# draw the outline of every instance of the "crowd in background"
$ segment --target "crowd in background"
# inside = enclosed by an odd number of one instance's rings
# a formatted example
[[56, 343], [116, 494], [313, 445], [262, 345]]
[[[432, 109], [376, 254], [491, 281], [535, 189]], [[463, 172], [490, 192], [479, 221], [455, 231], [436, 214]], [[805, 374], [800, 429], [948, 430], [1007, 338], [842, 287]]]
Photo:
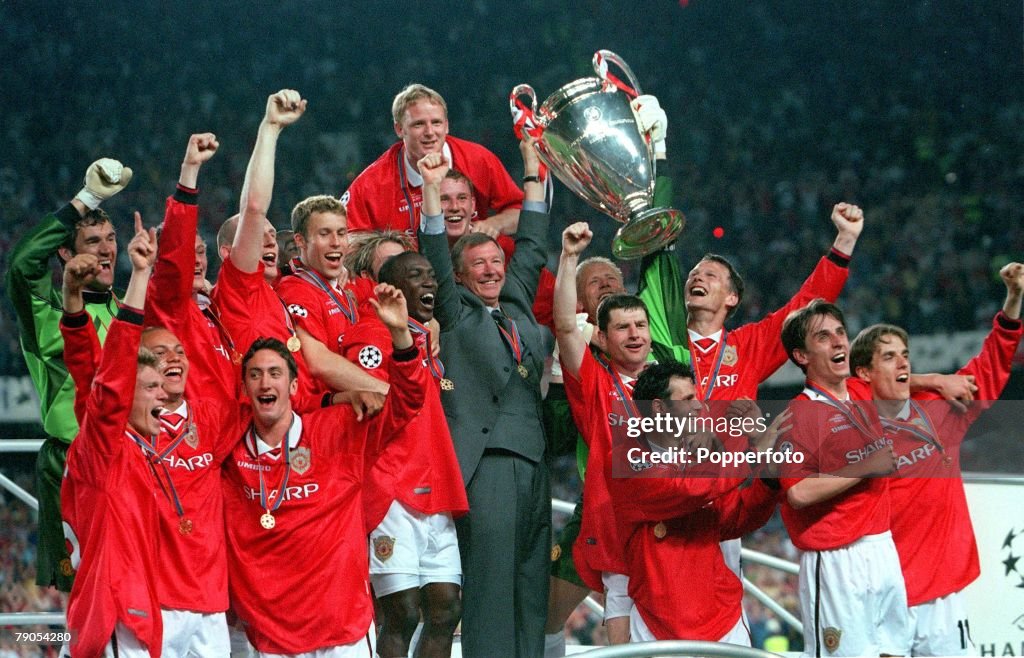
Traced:
[[[689, 218], [677, 251], [685, 264], [706, 251], [721, 252], [739, 264], [748, 288], [733, 325], [759, 318], [788, 299], [832, 239], [827, 214], [836, 200], [855, 202], [866, 210], [867, 223], [842, 303], [852, 332], [879, 320], [895, 320], [915, 334], [987, 328], [1002, 299], [998, 267], [1024, 251], [1024, 106], [1019, 3], [916, 0], [897, 4], [874, 0], [836, 7], [788, 0], [615, 3], [525, 0], [511, 5], [475, 0], [436, 8], [389, 1], [375, 3], [372, 16], [361, 3], [308, 4], [223, 2], [181, 7], [136, 2], [129, 10], [102, 3], [0, 3], [0, 85], [7, 101], [0, 124], [0, 269], [6, 270], [6, 253], [27, 227], [74, 195], [86, 165], [100, 156], [116, 157], [134, 169], [136, 179], [108, 208], [127, 244], [132, 209], [155, 220], [176, 179], [181, 145], [191, 131], [216, 131], [223, 152], [202, 176], [200, 230], [212, 244], [215, 228], [234, 211], [264, 97], [285, 85], [306, 91], [311, 109], [281, 146], [271, 221], [285, 229], [288, 210], [298, 199], [330, 189], [340, 195], [354, 176], [395, 138], [389, 111], [393, 93], [412, 80], [433, 86], [448, 99], [452, 134], [482, 142], [511, 167], [518, 162], [506, 95], [516, 83], [531, 82], [541, 98], [572, 79], [590, 74], [590, 57], [599, 47], [614, 50], [631, 65], [646, 93], [656, 94], [668, 114], [668, 173], [675, 182], [676, 204]], [[0, 492], [0, 611], [60, 610], [58, 595], [31, 587], [34, 544], [29, 512], [23, 504]], [[6, 289], [0, 291], [0, 376], [26, 374]], [[553, 235], [572, 219], [596, 220], [597, 213], [559, 187], [553, 208]], [[794, 578], [752, 566], [747, 574], [791, 609], [796, 606]], [[794, 549], [777, 524], [758, 532], [746, 545], [791, 559]], [[590, 643], [601, 626], [582, 614], [569, 620], [578, 640]], [[603, 220], [594, 243], [605, 251], [616, 225]], [[773, 631], [763, 608], [751, 605], [751, 620]], [[31, 491], [28, 472], [13, 477]], [[19, 654], [0, 642], [0, 657]], [[571, 484], [556, 494], [574, 500]]]

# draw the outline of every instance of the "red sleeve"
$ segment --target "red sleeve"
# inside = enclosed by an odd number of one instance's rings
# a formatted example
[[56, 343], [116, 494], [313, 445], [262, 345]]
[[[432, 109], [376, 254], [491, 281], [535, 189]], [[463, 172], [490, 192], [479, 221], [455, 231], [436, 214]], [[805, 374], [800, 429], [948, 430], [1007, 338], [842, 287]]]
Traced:
[[721, 523], [720, 540], [739, 538], [764, 526], [772, 516], [782, 492], [768, 487], [761, 478], [756, 478], [749, 485], [730, 492], [716, 501]]
[[553, 314], [553, 301], [555, 281], [555, 277], [546, 266], [541, 271], [532, 311], [539, 325], [547, 326], [554, 333]]
[[389, 355], [393, 347], [390, 333], [386, 327], [376, 316], [366, 316], [346, 333], [342, 352], [342, 356], [362, 369], [368, 374], [389, 383], [390, 370], [387, 362], [391, 360]]
[[576, 426], [580, 431], [580, 435], [589, 448], [591, 441], [592, 427], [595, 422], [608, 422], [606, 418], [596, 419], [592, 418], [595, 406], [600, 398], [599, 382], [600, 366], [589, 349], [585, 349], [578, 373], [575, 377], [567, 367], [562, 363], [564, 385], [572, 416]]
[[[508, 173], [497, 156], [481, 145], [479, 154], [474, 154], [479, 164], [485, 172], [486, 180], [488, 184], [484, 192], [488, 198], [489, 204], [481, 209], [481, 214], [488, 212], [495, 214], [510, 208], [521, 208], [524, 196], [523, 192]], [[477, 185], [477, 179], [473, 178], [474, 184]]]
[[227, 333], [234, 339], [236, 349], [243, 355], [255, 339], [262, 337], [275, 337], [285, 342], [290, 336], [285, 318], [285, 307], [263, 276], [264, 265], [260, 262], [256, 271], [251, 273], [241, 272], [229, 258], [223, 262], [218, 277], [217, 284], [210, 294], [220, 313], [220, 319]]
[[816, 476], [820, 471], [818, 448], [818, 419], [813, 414], [814, 408], [806, 397], [800, 396], [790, 403], [789, 408], [792, 414], [792, 428], [777, 441], [776, 451], [783, 452], [803, 453], [802, 463], [786, 462], [780, 465], [779, 481], [784, 492], [806, 477]]
[[[655, 466], [647, 470], [644, 476], [609, 478], [609, 487], [619, 500], [626, 501], [635, 518], [629, 520], [644, 522], [683, 517], [696, 511], [725, 494], [735, 489], [745, 481], [741, 478], [705, 476], [690, 476], [667, 467]], [[656, 476], [661, 471], [662, 477]]]
[[414, 345], [408, 350], [393, 353], [390, 363], [388, 374], [391, 384], [384, 407], [380, 413], [369, 422], [375, 426], [368, 437], [365, 449], [366, 454], [376, 454], [382, 450], [383, 445], [408, 423], [422, 408], [427, 387], [432, 385], [428, 371], [419, 357], [419, 351]]
[[354, 180], [342, 197], [342, 201], [346, 209], [347, 227], [350, 232], [370, 230], [375, 228], [371, 220], [372, 210], [369, 205], [369, 199], [372, 195], [367, 193], [366, 186], [366, 175], [371, 169], [367, 169]]
[[167, 198], [163, 227], [159, 241], [157, 258], [147, 292], [145, 324], [162, 326], [179, 336], [184, 315], [182, 310], [191, 300], [195, 266], [195, 240], [197, 233], [198, 214], [197, 195], [195, 191], [179, 187], [173, 196]]
[[983, 401], [997, 401], [1008, 381], [1013, 359], [1024, 331], [1024, 323], [1009, 318], [1000, 311], [993, 320], [992, 329], [987, 336], [979, 353], [956, 373], [962, 375], [973, 375], [979, 390], [975, 399]]
[[65, 314], [60, 320], [60, 329], [64, 344], [64, 362], [75, 385], [75, 396], [74, 411], [77, 422], [81, 425], [86, 409], [86, 405], [95, 375], [100, 363], [102, 351], [96, 330], [87, 311], [71, 315]]
[[802, 308], [817, 297], [835, 303], [847, 280], [849, 273], [848, 266], [849, 258], [833, 250], [830, 254], [820, 259], [817, 265], [798, 291], [785, 306], [771, 313], [758, 322], [741, 327], [736, 333], [749, 333], [753, 338], [751, 348], [743, 353], [759, 355], [752, 365], [757, 368], [757, 381], [764, 381], [787, 360], [787, 356], [780, 340], [783, 322], [792, 311]]
[[102, 480], [111, 462], [110, 458], [125, 447], [124, 431], [127, 424], [134, 397], [137, 370], [135, 366], [142, 328], [142, 314], [123, 306], [109, 329], [97, 372], [87, 399], [85, 412], [79, 433], [69, 449], [68, 466], [75, 471], [76, 476], [94, 482]]
[[296, 326], [301, 328], [333, 351], [337, 351], [337, 346], [331, 344], [331, 340], [328, 336], [327, 320], [324, 301], [320, 297], [320, 293], [294, 276], [288, 278], [278, 286], [278, 291]]

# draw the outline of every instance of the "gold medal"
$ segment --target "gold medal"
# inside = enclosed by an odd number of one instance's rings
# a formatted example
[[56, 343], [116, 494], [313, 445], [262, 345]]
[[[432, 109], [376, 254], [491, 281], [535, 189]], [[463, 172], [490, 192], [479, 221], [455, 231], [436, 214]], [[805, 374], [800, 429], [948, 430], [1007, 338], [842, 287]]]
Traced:
[[521, 363], [517, 366], [517, 370], [521, 377], [525, 379], [529, 377], [529, 372], [526, 366]]
[[301, 348], [301, 341], [297, 336], [293, 335], [289, 337], [286, 343], [287, 348], [291, 352], [298, 352]]
[[178, 529], [180, 534], [184, 535], [188, 535], [192, 533], [194, 525], [192, 520], [183, 517], [180, 520]]
[[445, 378], [440, 378], [440, 386], [441, 390], [448, 391], [453, 391], [455, 386], [454, 383], [451, 379]]
[[276, 524], [276, 521], [273, 515], [268, 511], [261, 516], [260, 521], [261, 526], [266, 530], [270, 530], [274, 528]]
[[653, 527], [653, 532], [654, 536], [658, 539], [662, 539], [666, 536], [667, 532], [667, 528], [663, 522], [659, 522]]

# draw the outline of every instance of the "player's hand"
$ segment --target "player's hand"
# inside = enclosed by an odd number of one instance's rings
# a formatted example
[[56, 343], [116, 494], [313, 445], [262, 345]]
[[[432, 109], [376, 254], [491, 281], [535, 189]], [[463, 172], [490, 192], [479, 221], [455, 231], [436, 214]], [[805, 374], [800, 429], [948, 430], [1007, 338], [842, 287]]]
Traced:
[[116, 160], [109, 158], [101, 158], [90, 165], [85, 174], [83, 188], [75, 197], [91, 210], [95, 210], [105, 200], [115, 195], [125, 188], [133, 176], [132, 170]]
[[365, 418], [371, 418], [380, 412], [386, 399], [386, 395], [378, 392], [358, 390], [335, 393], [332, 397], [332, 404], [350, 404], [356, 417], [357, 421], [361, 421]]
[[141, 215], [137, 210], [134, 214], [135, 233], [127, 248], [128, 254], [134, 270], [138, 271], [147, 270], [152, 267], [156, 257], [157, 249], [156, 228], [151, 228], [147, 231], [143, 226]]
[[974, 394], [979, 390], [977, 386], [973, 375], [954, 375], [937, 375], [933, 388], [959, 413], [966, 412], [974, 400]]
[[434, 318], [432, 318], [427, 324], [430, 334], [431, 356], [437, 359], [440, 355], [440, 334], [441, 330], [439, 322]]
[[213, 133], [198, 133], [190, 136], [183, 164], [188, 165], [200, 165], [211, 159], [219, 147], [219, 144], [216, 137]]
[[862, 209], [858, 206], [851, 204], [840, 202], [834, 206], [831, 215], [831, 220], [839, 234], [846, 235], [856, 239], [861, 234], [864, 224], [864, 214]]
[[90, 253], [81, 253], [68, 260], [64, 267], [63, 280], [63, 287], [65, 294], [78, 294], [98, 276], [101, 270], [98, 257]]
[[1024, 264], [1017, 262], [1011, 262], [1004, 266], [999, 273], [1009, 293], [1020, 295], [1024, 290]]
[[898, 466], [897, 457], [891, 444], [887, 445], [872, 453], [861, 462], [861, 477], [878, 477], [888, 475], [896, 471]]
[[720, 452], [725, 447], [714, 433], [710, 432], [698, 432], [691, 435], [685, 439], [686, 449], [695, 453], [698, 449], [704, 448], [709, 452]]
[[656, 154], [664, 155], [666, 151], [665, 143], [667, 132], [667, 116], [656, 97], [652, 95], [642, 95], [630, 102], [633, 110], [641, 133], [648, 134]]
[[449, 163], [444, 157], [442, 153], [429, 153], [419, 160], [417, 164], [419, 171], [423, 178], [424, 185], [439, 186], [449, 169]]
[[369, 301], [374, 308], [379, 319], [390, 329], [408, 329], [408, 314], [406, 300], [401, 290], [389, 284], [380, 283], [374, 289], [377, 298], [370, 297]]
[[589, 245], [593, 237], [593, 233], [586, 222], [576, 222], [567, 227], [563, 232], [562, 237], [562, 253], [567, 256], [577, 256], [583, 252]]
[[524, 176], [535, 176], [539, 175], [540, 167], [540, 160], [536, 145], [536, 140], [524, 131], [523, 138], [520, 142], [519, 146], [524, 165]]
[[302, 98], [298, 91], [288, 89], [284, 89], [268, 97], [265, 116], [265, 120], [268, 124], [283, 127], [290, 125], [299, 119], [305, 111], [307, 106], [307, 100]]
[[493, 220], [492, 218], [476, 221], [470, 220], [467, 225], [467, 231], [473, 233], [481, 233], [487, 235], [493, 239], [497, 240], [501, 233], [499, 228]]

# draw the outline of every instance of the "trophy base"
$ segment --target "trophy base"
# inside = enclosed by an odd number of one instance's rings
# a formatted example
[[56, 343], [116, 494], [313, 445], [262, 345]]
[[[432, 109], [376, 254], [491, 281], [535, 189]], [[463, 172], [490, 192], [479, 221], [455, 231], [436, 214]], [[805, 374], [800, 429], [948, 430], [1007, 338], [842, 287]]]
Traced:
[[632, 216], [627, 223], [618, 230], [612, 242], [612, 253], [617, 259], [628, 260], [643, 257], [668, 245], [676, 239], [684, 227], [686, 220], [682, 212], [669, 208], [654, 208], [645, 210]]

